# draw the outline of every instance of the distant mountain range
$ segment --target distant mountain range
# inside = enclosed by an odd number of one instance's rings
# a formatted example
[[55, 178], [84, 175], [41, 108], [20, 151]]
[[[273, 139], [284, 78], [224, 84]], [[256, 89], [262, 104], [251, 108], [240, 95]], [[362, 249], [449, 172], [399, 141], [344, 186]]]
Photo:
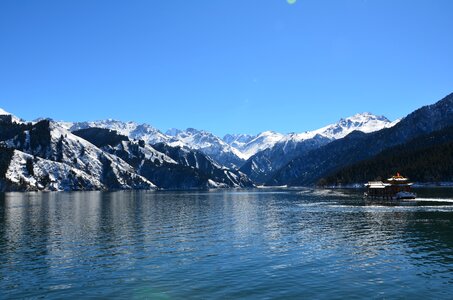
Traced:
[[185, 147], [199, 151], [209, 156], [219, 164], [229, 168], [238, 169], [251, 157], [261, 151], [272, 148], [278, 143], [295, 144], [305, 141], [322, 137], [329, 141], [344, 137], [351, 132], [355, 130], [359, 130], [365, 132], [370, 132], [393, 126], [399, 121], [391, 122], [386, 118], [382, 116], [376, 116], [369, 113], [365, 113], [355, 115], [349, 118], [339, 120], [337, 123], [329, 125], [318, 130], [297, 134], [293, 133], [289, 134], [284, 134], [271, 131], [264, 132], [255, 136], [240, 134], [242, 135], [226, 135], [223, 139], [207, 131], [190, 128], [185, 130], [171, 129], [164, 133], [148, 124], [138, 124], [134, 122], [124, 122], [113, 120], [106, 120], [90, 122], [78, 122], [74, 123], [66, 122], [59, 122], [60, 125], [71, 131], [89, 128], [103, 128], [113, 130], [132, 139], [143, 140], [149, 144], [164, 143], [171, 146]]
[[151, 145], [142, 140], [133, 140], [112, 130], [95, 127], [75, 130], [71, 132], [59, 123], [48, 120], [27, 123], [19, 121], [10, 115], [0, 115], [0, 190], [8, 191], [41, 190], [104, 190], [127, 189], [153, 189], [157, 188], [174, 189], [193, 189], [239, 187], [253, 187], [252, 183], [247, 176], [236, 170], [231, 170], [218, 164], [201, 152], [183, 147], [174, 147], [161, 143]]
[[[315, 184], [323, 178], [328, 177], [344, 168], [370, 158], [392, 147], [405, 144], [415, 138], [438, 131], [453, 125], [453, 94], [450, 94], [438, 102], [432, 105], [425, 106], [415, 111], [404, 118], [394, 126], [370, 133], [366, 133], [355, 131], [343, 138], [332, 142], [295, 158], [274, 173], [271, 179], [267, 181], [267, 185], [306, 185]], [[389, 173], [395, 170], [388, 170]]]
[[[355, 131], [360, 131], [366, 133], [377, 131], [385, 128], [389, 128], [397, 124], [399, 120], [392, 122], [382, 116], [377, 116], [367, 113], [357, 114], [351, 117], [339, 120], [338, 122], [327, 126], [317, 130], [296, 134], [280, 135], [269, 132], [259, 135], [256, 140], [267, 140], [266, 143], [256, 144], [262, 149], [249, 158], [242, 166], [240, 170], [249, 176], [255, 182], [261, 184], [265, 183], [273, 177], [275, 172], [291, 161], [291, 160], [308, 152], [319, 148], [331, 142], [342, 138]], [[265, 144], [266, 147], [261, 146]]]
[[[377, 116], [370, 113], [357, 114], [316, 130], [299, 133], [284, 134], [271, 131], [266, 131], [255, 136], [244, 134], [229, 134], [221, 138], [207, 131], [190, 128], [185, 130], [171, 129], [164, 133], [148, 124], [110, 120], [87, 122], [58, 122], [48, 119], [43, 119], [27, 122], [0, 109], [0, 190], [92, 190], [133, 189], [192, 189], [246, 187], [257, 185], [281, 185], [346, 184], [361, 176], [351, 176], [351, 172], [367, 169], [360, 162], [369, 161], [383, 152], [379, 159], [389, 156], [394, 146], [413, 147], [412, 140], [444, 129], [453, 125], [453, 93], [435, 104], [421, 108], [402, 119], [392, 122], [383, 116]], [[436, 151], [446, 151], [442, 144]], [[444, 175], [436, 178], [444, 180], [450, 175]], [[406, 153], [398, 147], [398, 153]]]

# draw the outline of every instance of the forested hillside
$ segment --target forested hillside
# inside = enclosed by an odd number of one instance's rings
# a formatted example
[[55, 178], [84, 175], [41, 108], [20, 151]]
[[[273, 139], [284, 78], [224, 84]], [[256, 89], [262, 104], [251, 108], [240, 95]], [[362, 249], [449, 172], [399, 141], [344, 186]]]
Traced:
[[449, 127], [442, 130], [416, 138], [402, 145], [388, 149], [371, 158], [352, 165], [323, 178], [318, 181], [318, 185], [341, 185], [366, 182], [370, 180], [376, 180], [384, 179], [393, 174], [399, 172], [414, 181], [419, 182], [432, 182], [453, 181], [453, 127]]

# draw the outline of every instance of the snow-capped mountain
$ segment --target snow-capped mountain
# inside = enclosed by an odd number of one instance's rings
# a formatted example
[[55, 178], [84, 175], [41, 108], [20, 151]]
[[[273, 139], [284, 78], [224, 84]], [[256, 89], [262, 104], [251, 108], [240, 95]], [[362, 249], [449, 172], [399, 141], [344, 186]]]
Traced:
[[249, 176], [254, 182], [263, 183], [269, 179], [274, 172], [296, 157], [327, 144], [335, 140], [340, 139], [355, 131], [360, 131], [365, 133], [369, 133], [394, 126], [397, 122], [391, 122], [383, 116], [377, 116], [370, 113], [362, 113], [347, 118], [341, 119], [336, 123], [328, 125], [319, 129], [302, 133], [293, 133], [285, 135], [277, 134], [272, 132], [264, 133], [261, 143], [256, 143], [255, 148], [261, 147], [262, 150], [250, 157], [240, 170]]
[[[252, 182], [271, 184], [301, 184], [312, 183], [331, 171], [377, 154], [381, 151], [409, 140], [417, 136], [452, 126], [453, 100], [452, 94], [435, 104], [421, 108], [402, 119], [391, 122], [386, 118], [368, 113], [357, 114], [316, 130], [299, 133], [285, 134], [267, 131], [256, 136], [244, 135], [227, 135], [222, 139], [207, 131], [191, 129], [183, 130], [173, 129], [164, 134], [150, 125], [110, 120], [78, 123], [56, 122], [48, 119], [26, 122], [0, 109], [0, 190], [74, 190], [97, 189], [153, 189], [157, 187], [182, 189], [220, 187], [252, 187]], [[239, 170], [230, 169], [224, 166], [236, 168], [241, 166]]]
[[[174, 163], [199, 170], [199, 165], [182, 164], [190, 156], [192, 161], [197, 161], [197, 155], [194, 151], [199, 151], [210, 158], [216, 169], [220, 169], [224, 166], [232, 170], [238, 169], [247, 175], [255, 182], [261, 183], [266, 181], [271, 174], [294, 158], [314, 149], [318, 148], [334, 140], [342, 138], [354, 131], [371, 132], [393, 126], [397, 121], [392, 123], [387, 118], [367, 113], [363, 113], [342, 119], [335, 123], [316, 130], [299, 133], [284, 134], [271, 131], [262, 132], [256, 136], [243, 134], [227, 135], [222, 139], [207, 131], [190, 128], [185, 130], [173, 129], [168, 130], [165, 134], [150, 125], [118, 121], [110, 119], [101, 121], [87, 122], [58, 122], [59, 128], [73, 132], [91, 128], [101, 128], [111, 130], [133, 141], [144, 141], [147, 147], [141, 147], [140, 153], [131, 154], [123, 149], [129, 149], [128, 144], [122, 144], [123, 150], [105, 149], [100, 146], [108, 154], [121, 157], [125, 162], [131, 163], [139, 175], [146, 174], [145, 178], [154, 184], [156, 180], [164, 188], [191, 188], [195, 186], [231, 186], [248, 184], [246, 180], [242, 179], [238, 182], [235, 178], [242, 178], [243, 174], [224, 174], [233, 181], [225, 180], [218, 171], [207, 173], [211, 175], [202, 175], [202, 171], [185, 171], [187, 176], [180, 176], [182, 169], [173, 167]], [[168, 151], [172, 153], [178, 153], [177, 158], [186, 157], [180, 161], [171, 162], [172, 158], [156, 151], [152, 145], [161, 144], [162, 151]], [[162, 178], [172, 177], [184, 178], [178, 186]], [[143, 162], [137, 165], [135, 160], [129, 160], [130, 155], [142, 157]], [[162, 171], [161, 165], [166, 165], [170, 171]], [[180, 150], [167, 150], [163, 145]], [[210, 178], [211, 181], [205, 182], [199, 178]], [[104, 140], [101, 136], [94, 140]], [[147, 166], [143, 172], [143, 164]], [[130, 154], [125, 155], [125, 151]]]
[[103, 151], [87, 141], [73, 134], [58, 124], [47, 120], [25, 124], [5, 123], [1, 124], [1, 129], [6, 133], [1, 137], [3, 150], [2, 155], [13, 148], [14, 152], [5, 173], [5, 184], [9, 185], [10, 189], [28, 189], [33, 190], [37, 189], [58, 190], [91, 189], [151, 189], [156, 187], [153, 183], [136, 173], [133, 167], [121, 159]]
[[183, 130], [173, 128], [167, 131], [165, 134], [148, 124], [140, 124], [133, 122], [124, 122], [111, 119], [91, 122], [79, 122], [75, 123], [63, 122], [59, 123], [71, 131], [89, 128], [103, 128], [113, 130], [132, 139], [143, 140], [148, 144], [165, 143], [173, 147], [178, 146], [198, 150], [209, 156], [221, 165], [234, 169], [238, 169], [244, 164], [247, 159], [264, 150], [270, 149], [279, 143], [298, 143], [313, 138], [317, 135], [332, 140], [338, 139], [343, 137], [355, 130], [359, 130], [363, 132], [370, 132], [395, 125], [388, 119], [382, 116], [376, 116], [370, 113], [361, 113], [348, 118], [342, 119], [338, 122], [324, 127], [317, 130], [298, 133], [284, 134], [272, 131], [263, 132], [256, 136], [244, 134], [231, 134], [227, 135], [222, 139], [207, 131], [190, 128]]
[[239, 171], [234, 169], [230, 169], [216, 163], [210, 156], [206, 155], [200, 151], [190, 149], [186, 147], [172, 147], [163, 143], [153, 145], [155, 149], [167, 155], [176, 161], [181, 165], [189, 167], [200, 172], [204, 177], [209, 178], [208, 183], [209, 187], [253, 187], [253, 183], [246, 175]]
[[[65, 128], [75, 128], [73, 124], [63, 123], [65, 127], [49, 119], [25, 123], [13, 122], [10, 115], [5, 115], [0, 120], [0, 191], [25, 190], [75, 190], [152, 189], [156, 188], [173, 189], [193, 189], [243, 187], [253, 187], [252, 183], [245, 174], [235, 170], [230, 170], [218, 164], [201, 152], [185, 147], [172, 147], [163, 143], [155, 144], [161, 151], [142, 140], [134, 140], [113, 130], [91, 127], [71, 132]], [[119, 128], [128, 133], [137, 131], [135, 126], [126, 127], [121, 124]], [[117, 123], [108, 122], [109, 126]]]
[[389, 128], [395, 125], [399, 120], [392, 122], [383, 116], [377, 116], [367, 112], [363, 113], [359, 113], [347, 118], [341, 119], [336, 123], [328, 125], [317, 130], [296, 134], [291, 134], [285, 137], [288, 140], [301, 141], [313, 138], [315, 135], [319, 135], [329, 139], [334, 140], [342, 138], [354, 131], [360, 131], [366, 133], [368, 133], [380, 130], [384, 128]]
[[284, 134], [272, 131], [266, 131], [261, 133], [256, 136], [252, 136], [243, 134], [228, 134], [222, 139], [228, 144], [242, 153], [242, 157], [248, 159], [254, 155], [264, 150], [272, 148], [278, 143], [286, 142], [293, 143], [301, 142], [305, 140], [311, 139], [318, 135], [329, 140], [333, 140], [341, 138], [356, 130], [367, 133], [394, 126], [399, 120], [391, 122], [384, 116], [378, 116], [365, 112], [366, 113], [357, 114], [351, 117], [339, 120], [338, 122], [321, 128], [316, 130], [297, 133]]
[[261, 133], [246, 143], [241, 147], [241, 151], [245, 158], [247, 159], [259, 152], [272, 147], [278, 142], [282, 140], [286, 135], [281, 133], [279, 133], [272, 131], [266, 131]]
[[12, 122], [21, 123], [24, 121], [19, 118], [8, 112], [1, 108], [0, 109], [0, 117], [5, 118], [5, 116], [8, 120], [8, 117], [9, 119], [10, 117]]
[[[105, 187], [96, 177], [62, 163], [40, 158], [17, 150], [12, 149], [4, 150], [1, 157], [9, 156], [9, 165], [4, 175], [4, 182], [0, 181], [0, 190], [41, 190], [45, 189], [52, 190], [99, 190]], [[10, 155], [6, 155], [5, 151], [11, 150]]]
[[218, 137], [209, 132], [190, 128], [186, 130], [172, 129], [168, 130], [165, 134], [148, 124], [138, 124], [134, 122], [125, 122], [109, 119], [100, 121], [71, 123], [67, 122], [60, 122], [61, 126], [65, 127], [71, 131], [73, 131], [90, 128], [101, 128], [113, 130], [132, 139], [139, 140], [143, 140], [148, 144], [165, 143], [174, 147], [186, 147], [191, 149], [198, 150], [209, 156], [221, 165], [234, 169], [238, 169], [245, 161], [245, 157], [240, 151], [226, 143]]
[[245, 134], [228, 134], [223, 137], [223, 141], [234, 148], [235, 148], [244, 153], [243, 149], [247, 143], [248, 143], [256, 137], [251, 135]]
[[[381, 155], [384, 151], [396, 146], [411, 145], [412, 142], [419, 143], [419, 138], [443, 129], [453, 126], [453, 93], [432, 105], [425, 106], [414, 111], [402, 119], [395, 125], [389, 124], [390, 128], [365, 134], [358, 132], [352, 133], [342, 139], [339, 139], [317, 149], [299, 156], [288, 163], [277, 171], [266, 184], [285, 185], [302, 185], [313, 184], [326, 177], [332, 175], [348, 166], [353, 166], [357, 163], [367, 160], [371, 160], [378, 155]], [[441, 164], [446, 161], [444, 159], [429, 161], [433, 164]], [[421, 166], [411, 165], [415, 170]], [[365, 178], [369, 176], [362, 174]]]
[[209, 156], [220, 164], [229, 168], [236, 169], [240, 167], [244, 162], [246, 157], [237, 149], [229, 145], [220, 138], [209, 132], [202, 130], [198, 130], [191, 128], [189, 128], [183, 131], [173, 129], [165, 133], [172, 136], [172, 140], [166, 143], [172, 146], [185, 146], [189, 148], [198, 150]]
[[249, 187], [253, 186], [252, 182], [243, 174], [238, 171], [233, 171], [221, 166], [217, 164], [204, 154], [198, 151], [190, 149], [186, 147], [172, 147], [163, 143], [154, 144], [153, 146], [147, 144], [143, 141], [131, 141], [126, 136], [120, 135], [116, 132], [108, 129], [94, 128], [85, 129], [74, 131], [75, 134], [89, 141], [106, 152], [121, 158], [135, 168], [136, 172], [154, 183], [159, 187], [167, 189], [190, 189], [228, 187]]
[[124, 122], [112, 119], [103, 120], [90, 122], [79, 122], [73, 123], [63, 122], [59, 123], [71, 131], [89, 128], [103, 128], [113, 130], [132, 139], [143, 140], [149, 144], [153, 144], [163, 142], [168, 142], [170, 139], [170, 137], [164, 134], [157, 129], [147, 124], [140, 124], [133, 122]]

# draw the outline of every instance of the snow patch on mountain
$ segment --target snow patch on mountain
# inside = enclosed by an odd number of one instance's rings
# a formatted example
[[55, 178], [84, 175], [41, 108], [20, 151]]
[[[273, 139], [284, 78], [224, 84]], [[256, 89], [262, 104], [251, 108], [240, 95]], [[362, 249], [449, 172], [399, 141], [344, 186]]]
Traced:
[[344, 119], [340, 119], [336, 124], [329, 125], [320, 129], [314, 131], [310, 134], [319, 134], [322, 136], [329, 138], [333, 140], [342, 138], [354, 131], [358, 130], [365, 133], [369, 133], [394, 126], [396, 123], [392, 122], [383, 116], [377, 116], [367, 112], [359, 114], [356, 114], [350, 117]]
[[209, 156], [221, 165], [231, 168], [239, 168], [246, 158], [242, 152], [235, 148], [229, 145], [220, 138], [209, 132], [192, 128], [189, 128], [183, 131], [181, 130], [175, 130], [167, 131], [167, 134], [174, 134], [171, 140], [166, 143], [173, 147], [189, 147], [187, 148], [198, 150]]
[[116, 120], [110, 119], [97, 121], [87, 122], [68, 123], [62, 122], [61, 125], [66, 127], [71, 131], [95, 127], [108, 129], [117, 131], [120, 134], [127, 136], [132, 139], [143, 140], [147, 143], [152, 144], [163, 142], [167, 142], [171, 139], [169, 137], [150, 125], [146, 124], [140, 124], [133, 122], [124, 122]]
[[[44, 189], [57, 191], [81, 190], [86, 189], [91, 190], [96, 189], [98, 190], [103, 189], [102, 183], [96, 178], [76, 168], [71, 167], [66, 164], [43, 159], [14, 149], [14, 153], [6, 173], [5, 178], [17, 186], [26, 185], [28, 190], [42, 190]], [[26, 165], [31, 163], [31, 169]]]
[[178, 133], [172, 137], [177, 138], [169, 143], [172, 146], [178, 145], [178, 142], [181, 142], [190, 148], [200, 150], [205, 153], [209, 155], [214, 153], [218, 151], [225, 152], [230, 152], [241, 158], [245, 159], [243, 155], [238, 149], [232, 147], [226, 143], [218, 137], [211, 133], [203, 130], [198, 130], [191, 128], [186, 129], [188, 130], [176, 132]]
[[12, 115], [10, 113], [1, 108], [0, 109], [0, 115]]
[[246, 160], [257, 153], [273, 147], [278, 143], [296, 143], [315, 138], [317, 136], [333, 140], [341, 138], [356, 130], [367, 133], [394, 126], [399, 120], [391, 122], [386, 118], [382, 116], [377, 116], [370, 113], [361, 113], [348, 118], [341, 119], [337, 123], [331, 124], [316, 130], [299, 133], [284, 134], [272, 131], [265, 131], [256, 136], [244, 134], [228, 134], [222, 139], [207, 131], [190, 128], [183, 130], [173, 128], [168, 130], [165, 134], [148, 124], [138, 124], [134, 122], [123, 122], [111, 119], [91, 122], [81, 122], [77, 123], [61, 122], [60, 124], [71, 131], [94, 127], [104, 128], [117, 131], [120, 134], [128, 136], [131, 139], [144, 140], [147, 144], [165, 143], [173, 147], [186, 147], [191, 149], [198, 150], [211, 157], [218, 163], [231, 168], [239, 168], [243, 163]]
[[[145, 159], [154, 161], [154, 162], [158, 161], [159, 164], [168, 163], [173, 164], [177, 164], [177, 162], [168, 156], [156, 150], [151, 146], [145, 143], [144, 147], [138, 147], [139, 151], [139, 152], [143, 154]], [[133, 158], [133, 155], [129, 149], [131, 145], [137, 146], [136, 143], [128, 141], [123, 141], [115, 147], [113, 148], [116, 150], [121, 150], [125, 151], [129, 153], [129, 158]]]
[[392, 122], [383, 116], [377, 116], [368, 112], [357, 114], [347, 118], [341, 119], [336, 123], [328, 125], [319, 129], [302, 133], [293, 133], [288, 135], [279, 142], [290, 140], [298, 142], [314, 138], [317, 135], [333, 140], [342, 138], [354, 131], [360, 131], [365, 133], [369, 133], [394, 126], [399, 120]]
[[[295, 133], [283, 134], [272, 131], [268, 131], [264, 132], [244, 143], [238, 143], [238, 150], [240, 150], [245, 157], [249, 158], [259, 152], [274, 147], [277, 143], [300, 142], [314, 138], [317, 136], [334, 140], [342, 138], [356, 130], [366, 133], [368, 133], [380, 130], [384, 128], [389, 128], [397, 124], [399, 120], [391, 122], [385, 116], [377, 116], [367, 112], [363, 113], [357, 114], [347, 118], [341, 119], [336, 123], [328, 125], [319, 129], [311, 131], [307, 131], [302, 133]], [[225, 137], [227, 142], [231, 144], [235, 143], [235, 138], [240, 135], [227, 135]]]
[[241, 150], [243, 154], [247, 159], [259, 152], [272, 147], [286, 136], [283, 134], [272, 131], [266, 131], [261, 133], [243, 146]]
[[[68, 131], [57, 123], [50, 122], [51, 134], [51, 139], [54, 153], [58, 153], [59, 149], [57, 149], [59, 144], [63, 144], [63, 150], [61, 154], [63, 160], [71, 163], [79, 169], [88, 170], [98, 178], [102, 177], [105, 167], [105, 163], [101, 161], [101, 158], [105, 158], [111, 164], [113, 172], [122, 188], [125, 189], [134, 188], [133, 182], [139, 182], [138, 185], [148, 186], [148, 188], [155, 188], [156, 186], [145, 178], [135, 173], [134, 168], [121, 159], [117, 157], [102, 151], [92, 144]], [[83, 152], [83, 156], [79, 154]]]
[[[89, 175], [101, 182], [105, 188], [122, 189], [151, 189], [156, 187], [153, 183], [136, 173], [134, 168], [120, 158], [105, 152], [89, 142], [75, 135], [64, 128], [57, 123], [45, 120], [35, 124], [28, 130], [9, 140], [3, 142], [8, 148], [12, 148], [28, 154], [48, 161], [50, 166], [56, 166], [50, 162], [62, 163], [72, 169], [72, 173], [78, 174], [77, 170]], [[31, 136], [33, 139], [34, 143], [29, 142]], [[98, 185], [93, 185], [93, 188], [97, 189]]]
[[229, 145], [237, 149], [242, 152], [243, 152], [244, 147], [252, 140], [256, 137], [248, 134], [228, 134], [223, 137], [223, 141], [227, 143]]
[[18, 123], [23, 123], [23, 120], [22, 120], [14, 115], [8, 112], [1, 108], [0, 109], [0, 116], [11, 116], [12, 121]]

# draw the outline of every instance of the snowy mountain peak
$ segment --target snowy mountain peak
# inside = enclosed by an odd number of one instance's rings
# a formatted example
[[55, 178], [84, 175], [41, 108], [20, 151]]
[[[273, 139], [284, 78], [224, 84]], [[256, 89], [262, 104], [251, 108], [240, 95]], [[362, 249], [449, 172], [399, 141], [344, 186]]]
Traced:
[[[112, 119], [105, 119], [107, 120], [102, 120], [90, 122], [81, 122], [70, 124], [69, 129], [70, 131], [74, 131], [82, 129], [97, 127], [98, 128], [103, 128], [107, 129], [114, 130], [120, 134], [127, 136], [132, 139], [138, 139], [143, 140], [149, 144], [153, 144], [161, 142], [168, 142], [171, 138], [162, 133], [157, 129], [148, 124], [139, 124], [131, 121], [125, 122]], [[67, 125], [65, 126], [63, 122], [61, 122], [62, 126], [67, 127]]]
[[299, 133], [295, 133], [283, 134], [272, 131], [266, 131], [261, 133], [246, 143], [238, 144], [233, 145], [244, 154], [248, 158], [261, 151], [271, 148], [277, 144], [277, 143], [300, 142], [310, 139], [321, 138], [332, 140], [341, 138], [356, 130], [367, 133], [394, 126], [399, 121], [390, 122], [385, 116], [378, 116], [369, 112], [359, 113], [347, 118], [340, 119], [337, 123], [331, 124], [316, 130]]
[[207, 134], [211, 134], [207, 132], [207, 131], [195, 129], [196, 128], [187, 128], [186, 131], [187, 132], [195, 134], [200, 133]]
[[22, 123], [23, 121], [21, 119], [10, 113], [1, 108], [0, 109], [0, 116], [11, 116], [12, 121], [18, 123]]
[[366, 133], [368, 133], [394, 126], [398, 122], [392, 122], [384, 116], [378, 116], [368, 112], [356, 114], [350, 117], [340, 119], [337, 123], [331, 124], [316, 130], [297, 134], [291, 134], [286, 136], [282, 141], [292, 140], [298, 142], [314, 138], [317, 136], [326, 138], [333, 140], [342, 138], [354, 131], [360, 131]]
[[228, 134], [224, 136], [222, 140], [232, 147], [242, 152], [243, 149], [246, 145], [248, 143], [256, 137], [251, 135], [245, 134]]
[[175, 137], [186, 138], [195, 137], [195, 139], [203, 139], [203, 141], [206, 141], [206, 139], [214, 139], [218, 140], [219, 138], [213, 134], [209, 132], [204, 130], [200, 130], [193, 128], [188, 128], [185, 130], [181, 130], [175, 131], [176, 133]]
[[175, 128], [172, 128], [168, 129], [165, 133], [166, 135], [171, 136], [175, 136], [182, 132], [182, 130]]
[[346, 124], [354, 124], [357, 126], [363, 125], [369, 123], [375, 122], [379, 122], [390, 123], [390, 119], [389, 121], [385, 116], [378, 116], [373, 114], [369, 112], [365, 112], [363, 113], [359, 113], [347, 118], [343, 118], [337, 123]]
[[266, 131], [261, 133], [244, 145], [241, 149], [242, 153], [248, 158], [260, 151], [270, 148], [286, 136], [283, 134], [272, 131]]
[[213, 158], [216, 162], [229, 167], [237, 167], [250, 157], [259, 152], [273, 147], [280, 142], [299, 142], [310, 139], [325, 139], [332, 140], [341, 138], [356, 130], [368, 133], [384, 128], [393, 126], [396, 122], [391, 123], [386, 117], [373, 115], [372, 113], [366, 112], [359, 113], [347, 118], [342, 118], [338, 122], [313, 131], [308, 131], [301, 133], [296, 133], [284, 134], [273, 131], [265, 131], [255, 136], [244, 134], [228, 134], [222, 139], [208, 131], [191, 128], [183, 130], [173, 128], [166, 131], [165, 134], [148, 124], [138, 124], [134, 122], [124, 122], [112, 119], [90, 122], [69, 123], [59, 122], [62, 126], [72, 131], [94, 127], [104, 128], [113, 130], [132, 139], [143, 140], [148, 144], [165, 143], [171, 146], [185, 147], [201, 151]]
[[12, 115], [10, 113], [1, 108], [0, 109], [0, 115]]
[[218, 162], [228, 167], [238, 167], [238, 165], [242, 163], [245, 158], [241, 151], [231, 146], [215, 135], [207, 131], [189, 128], [183, 131], [179, 130], [173, 130], [173, 138], [168, 145], [175, 146], [179, 146], [183, 145], [193, 149], [199, 150], [212, 157]]
[[336, 124], [332, 124], [318, 130], [314, 132], [328, 138], [333, 139], [338, 139], [343, 137], [356, 130], [366, 133], [374, 132], [375, 131], [390, 127], [396, 124], [392, 122], [384, 116], [378, 116], [368, 112], [363, 113], [359, 113], [347, 118], [341, 119]]
[[223, 138], [223, 139], [226, 143], [230, 144], [234, 142], [246, 143], [252, 140], [255, 136], [254, 136], [247, 134], [226, 134]]

